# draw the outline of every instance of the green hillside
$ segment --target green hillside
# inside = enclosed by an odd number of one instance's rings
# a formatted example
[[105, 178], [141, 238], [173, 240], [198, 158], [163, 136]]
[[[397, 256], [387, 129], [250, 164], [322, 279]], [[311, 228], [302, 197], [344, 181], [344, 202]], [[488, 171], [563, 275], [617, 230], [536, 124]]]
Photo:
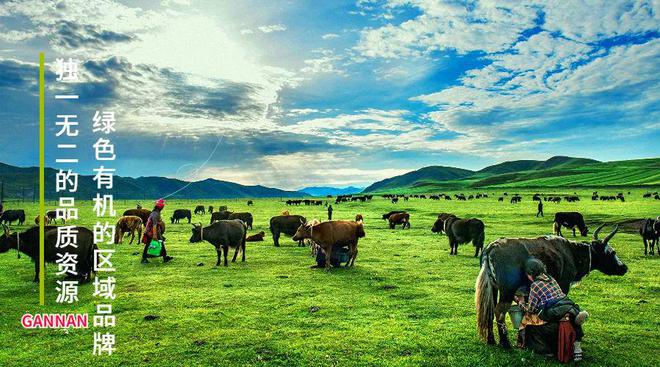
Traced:
[[[409, 193], [422, 193], [445, 190], [473, 189], [499, 187], [522, 188], [565, 187], [641, 187], [660, 186], [660, 158], [644, 159], [623, 161], [601, 162], [589, 159], [566, 157], [553, 157], [546, 161], [523, 160], [500, 163], [461, 177], [447, 178], [430, 175], [419, 175], [418, 172], [434, 172], [425, 170], [433, 167], [428, 167], [376, 183], [367, 188], [364, 192], [390, 192], [399, 191]], [[442, 167], [444, 172], [449, 167]], [[407, 180], [400, 180], [404, 176]]]
[[402, 187], [406, 187], [414, 185], [416, 183], [430, 180], [435, 181], [456, 180], [474, 175], [473, 171], [453, 167], [437, 166], [424, 167], [424, 168], [377, 182], [364, 189], [364, 192], [376, 192], [396, 189]]
[[492, 176], [472, 183], [470, 187], [577, 187], [602, 187], [631, 186], [655, 186], [660, 185], [660, 158], [648, 159], [596, 163], [570, 168], [556, 168]]

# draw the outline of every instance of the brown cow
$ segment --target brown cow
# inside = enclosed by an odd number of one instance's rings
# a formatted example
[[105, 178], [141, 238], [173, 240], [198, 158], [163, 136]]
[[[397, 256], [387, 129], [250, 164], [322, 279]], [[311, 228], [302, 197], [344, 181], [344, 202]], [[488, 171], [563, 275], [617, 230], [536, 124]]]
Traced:
[[[328, 221], [316, 224], [310, 223], [301, 224], [292, 239], [295, 241], [301, 241], [305, 239], [311, 239], [313, 243], [316, 243], [326, 255], [326, 259], [332, 259], [332, 252], [334, 247], [349, 247], [349, 259], [345, 266], [353, 266], [358, 252], [357, 247], [359, 238], [365, 237], [364, 227], [362, 223], [350, 221]], [[326, 261], [326, 270], [330, 269], [331, 265], [331, 261]]]
[[363, 222], [364, 220], [362, 215], [361, 214], [357, 214], [355, 218], [355, 222]]
[[125, 234], [130, 233], [131, 237], [129, 244], [133, 244], [132, 243], [135, 237], [135, 233], [137, 230], [137, 236], [139, 240], [142, 236], [143, 222], [141, 218], [137, 216], [124, 216], [120, 217], [116, 224], [115, 229], [115, 233], [114, 244], [118, 244], [122, 243], [124, 238]]
[[395, 213], [389, 216], [388, 221], [389, 219], [389, 227], [390, 229], [394, 229], [396, 225], [401, 224], [402, 224], [402, 229], [410, 228], [409, 213], [405, 212], [403, 213]]
[[137, 216], [141, 218], [144, 224], [145, 223], [146, 224], [149, 217], [151, 213], [152, 212], [146, 209], [129, 209], [125, 211], [124, 210], [123, 216]]
[[265, 232], [263, 231], [262, 231], [258, 233], [247, 237], [246, 240], [247, 242], [251, 242], [264, 241]]

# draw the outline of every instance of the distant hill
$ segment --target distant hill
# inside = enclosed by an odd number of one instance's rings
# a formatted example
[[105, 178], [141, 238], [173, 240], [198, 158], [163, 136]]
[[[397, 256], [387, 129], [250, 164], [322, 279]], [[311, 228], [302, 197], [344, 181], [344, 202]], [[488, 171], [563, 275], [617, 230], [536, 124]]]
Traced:
[[490, 166], [475, 172], [464, 170], [455, 178], [448, 177], [447, 172], [457, 172], [448, 170], [458, 168], [431, 166], [377, 182], [366, 188], [365, 192], [403, 191], [408, 192], [429, 192], [439, 190], [496, 187], [595, 187], [656, 186], [660, 185], [660, 158], [605, 162], [601, 162], [591, 159], [557, 156], [544, 161], [526, 160], [509, 161]]
[[509, 161], [493, 165], [477, 171], [478, 173], [493, 174], [497, 174], [510, 173], [533, 170], [538, 170], [562, 167], [575, 167], [587, 164], [598, 163], [600, 162], [592, 159], [555, 156], [545, 161], [533, 160], [523, 160]]
[[[257, 185], [253, 187], [230, 182], [211, 179], [193, 182], [161, 177], [142, 177], [136, 178], [115, 176], [112, 193], [116, 199], [125, 199], [158, 198], [176, 192], [170, 198], [185, 199], [200, 199], [207, 198], [212, 199], [248, 197], [252, 198], [265, 197], [297, 197], [306, 196], [305, 192], [289, 191]], [[4, 192], [5, 198], [23, 198], [31, 201], [33, 193], [38, 189], [38, 167], [17, 167], [0, 163], [0, 181], [4, 183]], [[88, 199], [94, 197], [97, 191], [93, 176], [80, 175], [78, 185], [78, 192], [73, 196], [77, 198]], [[62, 195], [55, 192], [55, 178], [57, 170], [50, 168], [45, 168], [46, 186], [46, 199], [54, 199]]]
[[364, 189], [364, 192], [374, 192], [390, 190], [402, 187], [411, 186], [417, 182], [430, 180], [437, 181], [455, 180], [471, 176], [475, 173], [474, 171], [452, 167], [438, 166], [429, 166], [424, 168], [377, 182]]
[[319, 197], [323, 197], [329, 195], [335, 196], [340, 195], [347, 195], [354, 194], [362, 192], [363, 188], [360, 188], [352, 186], [341, 188], [332, 187], [326, 186], [316, 186], [312, 187], [308, 187], [298, 190], [312, 196]]

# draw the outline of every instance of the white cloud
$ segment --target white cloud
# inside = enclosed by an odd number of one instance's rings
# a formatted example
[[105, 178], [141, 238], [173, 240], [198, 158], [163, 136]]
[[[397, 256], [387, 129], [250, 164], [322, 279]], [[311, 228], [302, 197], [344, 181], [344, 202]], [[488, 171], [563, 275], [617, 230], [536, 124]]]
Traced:
[[339, 34], [333, 33], [328, 33], [323, 35], [320, 37], [324, 40], [328, 40], [335, 39], [341, 36], [337, 35]]
[[281, 24], [275, 24], [271, 25], [259, 26], [258, 28], [261, 32], [266, 33], [270, 33], [275, 32], [284, 31], [288, 28], [285, 25]]

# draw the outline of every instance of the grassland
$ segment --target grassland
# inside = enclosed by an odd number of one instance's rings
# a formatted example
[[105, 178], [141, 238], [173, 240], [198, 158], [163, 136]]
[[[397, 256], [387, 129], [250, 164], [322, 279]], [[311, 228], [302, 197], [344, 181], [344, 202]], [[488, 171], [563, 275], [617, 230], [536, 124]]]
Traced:
[[[549, 235], [554, 211], [577, 210], [585, 214], [589, 226], [633, 218], [654, 217], [660, 214], [660, 202], [642, 198], [643, 189], [632, 189], [625, 203], [584, 200], [578, 203], [546, 204], [546, 218], [534, 218], [536, 206], [530, 199], [531, 191], [518, 191], [525, 196], [521, 205], [496, 202], [501, 191], [487, 190], [492, 198], [465, 202], [413, 199], [395, 204], [379, 198], [370, 203], [333, 204], [335, 219], [352, 219], [357, 212], [365, 216], [367, 237], [361, 240], [355, 268], [327, 271], [308, 268], [313, 262], [308, 248], [296, 248], [290, 239], [283, 240], [283, 247], [274, 248], [267, 228], [268, 218], [286, 209], [309, 218], [325, 218], [324, 207], [288, 207], [276, 199], [257, 199], [249, 209], [243, 200], [168, 201], [165, 217], [176, 208], [192, 208], [196, 203], [226, 205], [234, 211], [251, 211], [255, 218], [254, 232], [264, 230], [268, 234], [266, 242], [247, 244], [247, 262], [215, 267], [215, 254], [210, 243], [189, 244], [190, 226], [186, 224], [167, 225], [168, 251], [176, 258], [167, 265], [156, 259], [146, 266], [139, 263], [141, 247], [126, 243], [115, 247], [119, 297], [113, 302], [117, 323], [118, 350], [112, 357], [92, 357], [92, 330], [23, 330], [18, 319], [24, 312], [94, 312], [93, 285], [82, 285], [79, 303], [73, 306], [55, 305], [55, 266], [49, 266], [47, 274], [47, 307], [38, 306], [38, 286], [31, 282], [34, 268], [27, 257], [18, 258], [13, 250], [0, 256], [0, 366], [72, 366], [76, 365], [133, 366], [149, 363], [156, 366], [489, 366], [558, 365], [553, 361], [518, 350], [507, 351], [486, 345], [476, 337], [473, 297], [478, 265], [470, 245], [459, 247], [459, 256], [449, 257], [446, 237], [429, 232], [438, 212], [482, 218], [486, 224], [486, 242], [502, 237]], [[610, 277], [594, 272], [571, 291], [572, 298], [593, 315], [585, 326], [585, 366], [660, 366], [657, 348], [660, 341], [659, 256], [644, 256], [639, 234], [621, 233], [613, 239], [614, 248], [631, 270], [623, 277]], [[379, 215], [395, 208], [411, 212], [411, 230], [388, 230]], [[90, 227], [96, 222], [90, 203], [81, 204], [81, 224]], [[37, 206], [9, 204], [7, 208], [24, 207], [32, 219], [36, 214]], [[134, 205], [133, 201], [117, 202], [119, 212]], [[194, 220], [208, 223], [208, 216], [194, 216]], [[592, 189], [577, 191], [586, 200]], [[159, 316], [151, 322], [143, 318], [149, 314]], [[600, 189], [603, 194], [620, 192]], [[552, 193], [569, 193], [557, 188]]]

